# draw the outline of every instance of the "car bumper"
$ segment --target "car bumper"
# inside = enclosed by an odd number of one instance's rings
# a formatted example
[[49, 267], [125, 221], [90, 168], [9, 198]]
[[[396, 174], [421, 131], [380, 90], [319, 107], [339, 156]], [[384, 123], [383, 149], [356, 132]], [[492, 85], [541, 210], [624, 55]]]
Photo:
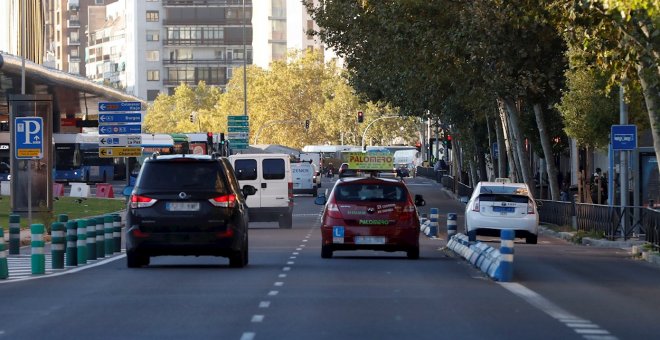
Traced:
[[199, 256], [203, 255], [218, 256], [228, 256], [241, 248], [240, 235], [235, 232], [182, 232], [152, 233], [141, 232], [138, 226], [131, 226], [126, 232], [126, 245], [127, 251], [135, 251], [149, 256], [170, 255], [188, 255]]
[[539, 224], [538, 219], [535, 214], [534, 217], [518, 218], [497, 218], [481, 216], [470, 216], [466, 217], [466, 228], [468, 232], [476, 230], [478, 235], [489, 235], [494, 234], [498, 236], [501, 230], [512, 230], [516, 231], [516, 235], [521, 234], [538, 234]]
[[[386, 227], [344, 227], [344, 237], [333, 237], [333, 226], [324, 226], [321, 228], [322, 236], [322, 245], [329, 246], [334, 250], [372, 250], [395, 251], [405, 251], [419, 246], [419, 240], [420, 232], [419, 228], [384, 226]], [[373, 244], [357, 243], [356, 238], [360, 236], [373, 237], [384, 237], [384, 242], [380, 244]]]

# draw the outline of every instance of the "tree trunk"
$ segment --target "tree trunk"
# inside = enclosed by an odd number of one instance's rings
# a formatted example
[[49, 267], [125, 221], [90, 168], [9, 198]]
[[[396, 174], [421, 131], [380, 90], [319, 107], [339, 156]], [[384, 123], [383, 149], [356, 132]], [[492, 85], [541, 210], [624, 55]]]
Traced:
[[544, 121], [542, 108], [540, 104], [536, 103], [533, 107], [535, 114], [536, 121], [539, 132], [541, 145], [544, 153], [549, 185], [550, 189], [551, 199], [556, 201], [560, 201], [559, 185], [557, 181], [557, 168], [554, 161], [550, 139], [546, 130]]
[[508, 127], [508, 121], [506, 113], [502, 103], [499, 109], [500, 120], [501, 124], [502, 132], [502, 138], [503, 138], [506, 157], [509, 168], [508, 175], [506, 172], [506, 168], [504, 168], [500, 174], [503, 177], [507, 177], [511, 179], [515, 182], [519, 181], [518, 180], [517, 169], [517, 164], [512, 152], [513, 148], [511, 137]]
[[469, 162], [470, 170], [470, 182], [472, 183], [469, 183], [472, 188], [476, 187], [476, 183], [478, 183], [477, 172], [474, 162], [475, 161], [471, 161]]
[[513, 144], [516, 148], [519, 161], [520, 161], [522, 177], [523, 181], [531, 188], [533, 188], [533, 178], [530, 174], [529, 160], [527, 159], [524, 148], [522, 135], [519, 124], [519, 112], [512, 98], [504, 98], [505, 107], [507, 108], [510, 126], [514, 141]]
[[[660, 118], [658, 110], [658, 106], [660, 101], [660, 86], [658, 77], [651, 76], [651, 74], [657, 75], [658, 73], [654, 71], [651, 64], [643, 58], [640, 58], [643, 60], [636, 64], [638, 77], [639, 77], [645, 101], [650, 122], [654, 147], [655, 153], [657, 158], [660, 159]], [[660, 167], [658, 167], [659, 175], [660, 173]]]
[[502, 124], [499, 116], [495, 118], [496, 125], [495, 123], [496, 136], [498, 145], [498, 165], [496, 177], [506, 177], [507, 159], [506, 146], [504, 138], [504, 134], [502, 130]]

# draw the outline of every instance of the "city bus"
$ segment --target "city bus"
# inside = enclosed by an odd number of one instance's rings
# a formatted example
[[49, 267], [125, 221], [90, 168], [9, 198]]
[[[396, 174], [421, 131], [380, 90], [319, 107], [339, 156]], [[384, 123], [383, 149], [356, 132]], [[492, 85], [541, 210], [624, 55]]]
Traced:
[[145, 159], [152, 156], [155, 153], [162, 155], [175, 153], [175, 147], [174, 138], [168, 134], [142, 134], [142, 155], [139, 157], [129, 159], [130, 174], [129, 185], [134, 185], [136, 178]]
[[189, 135], [181, 133], [171, 133], [170, 136], [172, 137], [173, 141], [173, 148], [172, 153], [177, 154], [186, 154], [190, 153], [189, 148], [190, 148], [189, 141]]
[[113, 158], [101, 158], [99, 155], [99, 135], [94, 133], [83, 133], [65, 134], [53, 133], [54, 151], [54, 180], [60, 182], [106, 182], [113, 179], [115, 174], [115, 165]]

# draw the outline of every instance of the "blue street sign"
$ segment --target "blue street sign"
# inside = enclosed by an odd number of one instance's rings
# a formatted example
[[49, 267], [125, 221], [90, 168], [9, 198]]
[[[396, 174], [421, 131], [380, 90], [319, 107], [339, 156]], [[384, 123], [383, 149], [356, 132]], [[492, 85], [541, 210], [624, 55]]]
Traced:
[[611, 142], [613, 150], [635, 150], [637, 147], [637, 129], [636, 125], [611, 125]]
[[99, 102], [99, 111], [103, 112], [108, 111], [142, 111], [142, 106], [140, 102]]
[[124, 125], [99, 125], [99, 134], [139, 134], [142, 132], [141, 128], [143, 127], [139, 124], [128, 124]]
[[43, 119], [40, 117], [17, 117], [15, 120], [14, 133], [15, 139], [15, 159], [43, 159]]
[[110, 123], [142, 123], [142, 114], [138, 112], [139, 113], [132, 113], [115, 112], [111, 113], [99, 113], [99, 124]]

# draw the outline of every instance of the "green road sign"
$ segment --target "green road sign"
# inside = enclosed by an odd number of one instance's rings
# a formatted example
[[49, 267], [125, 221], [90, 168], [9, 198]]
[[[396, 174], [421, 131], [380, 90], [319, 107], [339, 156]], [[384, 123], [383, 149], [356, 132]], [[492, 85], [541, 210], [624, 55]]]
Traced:
[[249, 145], [248, 141], [244, 139], [238, 139], [234, 140], [230, 140], [230, 147], [233, 149], [248, 149]]
[[228, 132], [249, 132], [249, 127], [245, 126], [228, 126]]
[[228, 116], [228, 122], [234, 122], [238, 121], [242, 122], [246, 122], [249, 120], [249, 116], [243, 115], [238, 115], [234, 116]]
[[228, 126], [247, 127], [249, 126], [249, 121], [229, 121], [228, 124]]

